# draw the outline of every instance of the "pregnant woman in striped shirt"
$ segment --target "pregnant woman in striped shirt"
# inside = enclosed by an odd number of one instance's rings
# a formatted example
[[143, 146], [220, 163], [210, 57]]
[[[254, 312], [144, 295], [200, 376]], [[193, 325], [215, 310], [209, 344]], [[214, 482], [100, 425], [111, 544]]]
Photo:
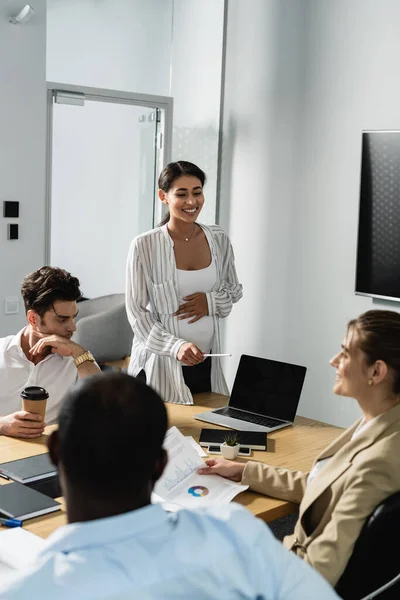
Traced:
[[229, 316], [232, 306], [242, 297], [242, 287], [237, 278], [232, 247], [227, 234], [218, 225], [208, 226], [196, 222], [204, 202], [203, 188], [207, 176], [198, 166], [186, 161], [180, 161], [166, 165], [159, 178], [159, 198], [168, 208], [168, 213], [160, 226], [135, 238], [130, 247], [127, 264], [126, 306], [129, 321], [134, 333], [131, 357], [128, 374], [145, 378], [148, 384], [158, 391], [165, 401], [193, 405], [192, 393], [212, 391], [228, 395], [219, 357], [204, 358], [205, 353], [220, 353], [219, 319]]

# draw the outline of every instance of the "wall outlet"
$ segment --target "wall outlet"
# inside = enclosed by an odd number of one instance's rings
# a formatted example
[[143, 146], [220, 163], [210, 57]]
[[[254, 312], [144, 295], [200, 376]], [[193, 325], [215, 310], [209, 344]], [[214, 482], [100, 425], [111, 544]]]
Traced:
[[4, 300], [4, 314], [8, 315], [13, 314], [18, 314], [19, 312], [19, 298], [17, 297], [6, 297]]

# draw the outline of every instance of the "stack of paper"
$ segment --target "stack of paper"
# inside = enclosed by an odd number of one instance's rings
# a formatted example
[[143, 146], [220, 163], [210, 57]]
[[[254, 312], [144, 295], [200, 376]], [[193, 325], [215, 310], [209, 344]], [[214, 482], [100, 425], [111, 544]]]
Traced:
[[16, 574], [16, 571], [25, 567], [32, 563], [45, 544], [45, 541], [41, 538], [24, 529], [19, 527], [0, 532], [0, 587], [11, 577]]
[[181, 434], [175, 426], [168, 430], [164, 443], [164, 447], [168, 454], [168, 464], [162, 476], [155, 486], [152, 502], [165, 502], [177, 508], [195, 508], [230, 502], [237, 494], [249, 488], [216, 475], [199, 475], [196, 470], [206, 465], [190, 441]]

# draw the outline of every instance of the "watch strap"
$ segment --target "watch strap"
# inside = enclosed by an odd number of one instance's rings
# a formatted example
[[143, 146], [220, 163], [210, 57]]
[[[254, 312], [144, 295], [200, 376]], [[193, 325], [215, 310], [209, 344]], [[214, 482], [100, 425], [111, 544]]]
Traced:
[[93, 356], [90, 351], [85, 351], [85, 352], [73, 360], [76, 367], [78, 367], [85, 362], [89, 361], [91, 362], [95, 362], [95, 358]]

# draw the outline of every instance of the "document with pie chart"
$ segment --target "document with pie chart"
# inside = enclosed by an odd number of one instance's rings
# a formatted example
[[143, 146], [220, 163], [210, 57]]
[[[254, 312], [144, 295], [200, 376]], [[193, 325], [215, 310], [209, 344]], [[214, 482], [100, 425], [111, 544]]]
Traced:
[[156, 483], [152, 499], [153, 502], [164, 502], [170, 505], [170, 510], [178, 510], [183, 507], [190, 508], [228, 503], [239, 493], [247, 489], [249, 487], [228, 480], [216, 475], [198, 475], [197, 469], [206, 465], [202, 459], [190, 443], [175, 426], [168, 430], [164, 442], [164, 448], [168, 454], [168, 464], [161, 478]]

